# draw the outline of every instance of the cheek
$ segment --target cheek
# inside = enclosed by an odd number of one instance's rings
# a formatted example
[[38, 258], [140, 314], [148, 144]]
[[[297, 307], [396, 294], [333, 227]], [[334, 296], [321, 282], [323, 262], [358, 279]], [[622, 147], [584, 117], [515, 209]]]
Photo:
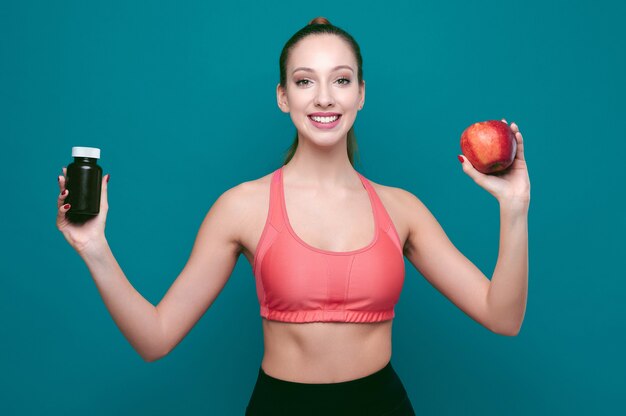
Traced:
[[295, 94], [289, 97], [289, 103], [291, 111], [303, 111], [304, 108], [308, 105], [306, 104], [310, 102], [311, 98], [306, 96], [306, 94]]
[[345, 112], [352, 113], [355, 117], [359, 107], [359, 100], [357, 99], [352, 98], [348, 101], [345, 101], [343, 105]]
[[358, 89], [353, 91], [345, 91], [345, 94], [342, 94], [342, 102], [348, 107], [357, 107], [360, 101], [360, 97], [358, 93]]

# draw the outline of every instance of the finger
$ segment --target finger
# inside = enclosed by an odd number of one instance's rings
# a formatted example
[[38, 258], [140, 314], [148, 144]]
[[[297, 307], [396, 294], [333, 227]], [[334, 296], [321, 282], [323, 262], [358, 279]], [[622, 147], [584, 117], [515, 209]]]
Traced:
[[65, 200], [68, 194], [69, 194], [69, 190], [65, 189], [59, 193], [57, 200], [57, 208], [61, 208], [60, 207], [65, 204]]
[[486, 175], [476, 170], [468, 159], [463, 155], [458, 156], [463, 159], [462, 165], [463, 171], [475, 181], [478, 185], [482, 186]]
[[508, 124], [506, 120], [507, 119], [502, 119], [503, 122]]
[[62, 167], [63, 175], [60, 175], [58, 176], [60, 189], [62, 192], [65, 188], [66, 180], [66, 167]]
[[111, 174], [108, 174], [103, 177], [102, 184], [101, 192], [100, 209], [101, 213], [103, 211], [106, 213], [108, 210], [108, 182], [110, 175]]
[[56, 224], [57, 222], [57, 227], [60, 227], [63, 223], [67, 221], [66, 215], [67, 211], [72, 207], [68, 205], [70, 204], [63, 204], [58, 207], [57, 212], [57, 217]]
[[59, 187], [60, 191], [61, 192], [66, 189], [66, 177], [61, 175], [59, 175], [58, 178]]
[[519, 128], [515, 122], [512, 122], [510, 126], [512, 131], [515, 133], [519, 132]]
[[525, 161], [524, 150], [524, 145], [523, 138], [521, 132], [518, 131], [515, 135], [516, 140], [517, 144], [516, 157], [514, 158]]

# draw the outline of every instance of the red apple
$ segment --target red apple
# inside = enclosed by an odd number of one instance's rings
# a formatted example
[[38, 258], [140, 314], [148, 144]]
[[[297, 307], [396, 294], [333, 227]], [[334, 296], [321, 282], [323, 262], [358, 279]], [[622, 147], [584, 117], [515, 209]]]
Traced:
[[489, 120], [487, 121], [474, 123], [465, 129], [462, 134], [460, 143], [462, 152], [471, 163], [475, 169], [483, 173], [488, 174], [502, 171], [508, 168], [513, 162], [515, 158], [517, 147], [515, 135], [507, 123], [497, 120]]

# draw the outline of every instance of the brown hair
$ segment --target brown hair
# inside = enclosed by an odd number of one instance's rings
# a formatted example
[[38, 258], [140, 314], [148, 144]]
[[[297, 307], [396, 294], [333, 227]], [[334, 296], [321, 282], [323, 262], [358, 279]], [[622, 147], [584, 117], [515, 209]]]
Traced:
[[[321, 34], [332, 34], [340, 37], [348, 43], [354, 54], [357, 62], [358, 72], [358, 80], [359, 84], [363, 84], [362, 58], [359, 45], [350, 34], [338, 27], [333, 25], [324, 17], [319, 16], [313, 19], [305, 26], [297, 32], [288, 40], [284, 46], [279, 59], [280, 79], [280, 85], [284, 90], [287, 84], [286, 79], [286, 64], [290, 53], [294, 46], [301, 40], [310, 35]], [[354, 156], [359, 157], [354, 129], [353, 125], [348, 132], [347, 137], [347, 151], [350, 162], [354, 167]], [[295, 153], [298, 145], [298, 133], [296, 129], [296, 133], [294, 141], [285, 154], [284, 164], [288, 163]]]

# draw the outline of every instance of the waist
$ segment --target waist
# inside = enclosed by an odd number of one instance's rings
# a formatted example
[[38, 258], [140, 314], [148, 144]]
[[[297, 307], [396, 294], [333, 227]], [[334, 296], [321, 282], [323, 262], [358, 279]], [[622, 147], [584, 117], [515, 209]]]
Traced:
[[263, 320], [264, 346], [264, 355], [261, 367], [270, 376], [287, 381], [306, 383], [334, 383], [352, 380], [369, 375], [384, 367], [391, 360], [391, 338], [392, 320], [370, 323], [317, 322], [307, 323], [292, 323]]

